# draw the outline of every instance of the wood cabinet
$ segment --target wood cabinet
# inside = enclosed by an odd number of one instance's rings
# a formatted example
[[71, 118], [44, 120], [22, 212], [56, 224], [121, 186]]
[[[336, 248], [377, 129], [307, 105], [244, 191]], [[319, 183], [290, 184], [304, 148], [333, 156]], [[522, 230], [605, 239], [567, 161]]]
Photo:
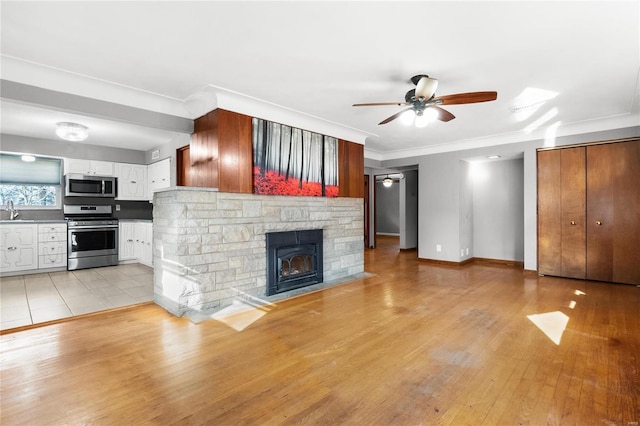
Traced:
[[2, 224], [0, 227], [0, 270], [3, 274], [18, 271], [29, 270], [38, 268], [38, 224]]
[[118, 194], [117, 199], [122, 200], [147, 200], [147, 166], [138, 164], [116, 163], [115, 166], [115, 174], [118, 179]]
[[640, 138], [615, 142], [538, 151], [538, 270], [540, 274], [633, 284], [640, 284], [640, 255], [637, 249], [640, 239], [640, 156]]
[[114, 176], [114, 163], [112, 162], [90, 160], [66, 158], [64, 160], [64, 175], [71, 173], [76, 174], [104, 176]]
[[67, 264], [67, 224], [38, 224], [38, 269], [51, 268], [66, 268]]

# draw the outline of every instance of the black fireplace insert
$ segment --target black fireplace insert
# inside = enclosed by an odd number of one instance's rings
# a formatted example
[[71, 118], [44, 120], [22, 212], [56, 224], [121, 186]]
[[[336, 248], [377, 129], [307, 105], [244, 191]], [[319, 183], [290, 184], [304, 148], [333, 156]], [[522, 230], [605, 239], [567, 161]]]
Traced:
[[267, 296], [323, 282], [323, 229], [318, 229], [266, 233], [267, 263]]

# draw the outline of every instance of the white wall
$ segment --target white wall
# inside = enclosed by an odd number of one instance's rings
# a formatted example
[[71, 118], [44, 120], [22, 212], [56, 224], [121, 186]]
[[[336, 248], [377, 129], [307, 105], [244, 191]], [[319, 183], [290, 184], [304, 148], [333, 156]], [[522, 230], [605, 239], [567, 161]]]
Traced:
[[472, 229], [473, 233], [473, 257], [519, 261], [524, 261], [524, 162], [522, 158], [512, 160], [470, 163], [470, 177], [472, 185], [473, 213]]
[[391, 187], [386, 187], [380, 182], [376, 182], [376, 218], [377, 234], [400, 235], [400, 184], [395, 180]]
[[473, 176], [471, 176], [471, 169], [470, 165], [467, 161], [459, 160], [460, 170], [460, 186], [459, 201], [460, 205], [459, 222], [459, 244], [460, 250], [459, 257], [460, 261], [468, 259], [474, 256], [473, 245], [473, 216], [474, 212], [473, 205]]
[[417, 247], [418, 237], [418, 170], [403, 171], [404, 178], [400, 180], [399, 185], [400, 195], [399, 199], [400, 221], [400, 249], [412, 249]]

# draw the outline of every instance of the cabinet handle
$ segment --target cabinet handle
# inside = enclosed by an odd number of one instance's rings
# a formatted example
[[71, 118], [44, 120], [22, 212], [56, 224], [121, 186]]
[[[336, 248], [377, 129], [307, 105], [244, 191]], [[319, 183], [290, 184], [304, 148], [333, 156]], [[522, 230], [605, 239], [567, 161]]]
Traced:
[[9, 249], [7, 250], [13, 251], [17, 250], [17, 247], [16, 246], [12, 246], [7, 248]]
[[602, 222], [598, 220], [596, 221], [596, 225], [600, 226], [601, 224], [602, 226]]
[[577, 224], [576, 221], [571, 221], [570, 224], [572, 225], [576, 225]]

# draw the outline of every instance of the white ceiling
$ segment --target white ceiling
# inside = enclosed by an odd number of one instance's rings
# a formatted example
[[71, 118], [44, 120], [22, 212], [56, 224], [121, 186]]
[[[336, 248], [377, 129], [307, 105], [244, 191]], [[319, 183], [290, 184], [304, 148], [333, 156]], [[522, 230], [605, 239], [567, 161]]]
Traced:
[[[561, 135], [640, 125], [639, 106], [640, 36], [640, 3], [636, 1], [555, 2], [491, 1], [333, 2], [213, 1], [115, 2], [1, 1], [2, 79], [193, 119], [204, 112], [193, 106], [201, 94], [229, 94], [308, 118], [312, 130], [334, 129], [333, 136], [361, 135], [369, 158], [385, 159], [474, 146], [483, 146], [543, 138], [551, 132]], [[88, 143], [147, 150], [173, 139], [173, 132], [81, 115], [81, 111], [65, 112], [5, 99], [2, 103], [2, 133], [53, 139], [52, 123], [73, 119], [91, 127]], [[448, 123], [436, 122], [422, 129], [404, 126], [397, 120], [381, 127], [376, 123], [402, 109], [396, 106], [352, 108], [353, 103], [403, 100], [405, 92], [412, 88], [409, 77], [423, 73], [440, 80], [436, 95], [493, 90], [498, 91], [498, 101], [445, 107], [457, 117]], [[544, 101], [526, 96], [543, 94]]]

